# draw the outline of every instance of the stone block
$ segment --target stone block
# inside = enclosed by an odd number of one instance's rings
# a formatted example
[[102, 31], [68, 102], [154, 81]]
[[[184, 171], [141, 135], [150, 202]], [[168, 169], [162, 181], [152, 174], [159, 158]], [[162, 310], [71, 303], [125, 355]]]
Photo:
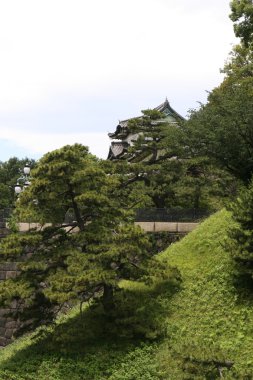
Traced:
[[[9, 339], [12, 338], [13, 334], [13, 329], [6, 329], [5, 332], [5, 338]], [[0, 335], [2, 335], [1, 333]]]
[[141, 227], [145, 232], [154, 232], [155, 230], [155, 223], [153, 222], [135, 222], [135, 225], [137, 225]]
[[11, 322], [7, 322], [5, 326], [6, 329], [12, 329], [12, 330], [16, 328], [17, 326], [17, 322], [15, 321], [9, 321]]
[[1, 269], [7, 271], [15, 271], [17, 268], [17, 263], [13, 262], [15, 263], [9, 262], [7, 262], [1, 265]]
[[1, 327], [0, 330], [0, 337], [6, 336], [5, 335], [6, 330], [5, 327]]
[[176, 222], [155, 222], [155, 232], [169, 232], [173, 233], [178, 232], [178, 223]]
[[178, 223], [178, 232], [181, 233], [187, 233], [193, 231], [198, 225], [198, 223]]
[[20, 232], [25, 232], [29, 231], [30, 227], [30, 224], [28, 223], [18, 223], [18, 228]]
[[18, 307], [18, 301], [17, 300], [13, 300], [10, 305], [11, 309], [17, 309]]
[[30, 230], [36, 230], [43, 229], [47, 227], [53, 225], [50, 223], [46, 223], [43, 225], [42, 225], [38, 223], [18, 223], [18, 227], [20, 232], [26, 232]]
[[0, 328], [5, 327], [7, 319], [2, 317], [0, 317]]
[[7, 322], [12, 322], [14, 320], [12, 316], [7, 318]]
[[2, 271], [1, 269], [0, 274], [0, 280], [5, 280], [6, 278], [6, 271]]
[[17, 271], [7, 271], [6, 274], [6, 279], [13, 278], [15, 278], [17, 275]]
[[37, 223], [29, 223], [29, 230], [32, 229], [36, 229], [40, 228], [40, 225]]
[[6, 346], [8, 343], [8, 339], [7, 339], [4, 337], [0, 337], [0, 346]]
[[5, 316], [6, 316], [6, 314], [10, 312], [10, 309], [5, 308], [1, 308], [0, 311], [0, 317]]

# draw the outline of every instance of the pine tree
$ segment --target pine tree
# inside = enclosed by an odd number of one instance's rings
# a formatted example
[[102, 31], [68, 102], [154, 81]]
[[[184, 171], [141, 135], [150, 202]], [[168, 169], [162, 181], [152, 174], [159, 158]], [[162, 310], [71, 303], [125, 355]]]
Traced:
[[[138, 207], [173, 208], [183, 208], [210, 209], [214, 210], [220, 207], [221, 203], [220, 199], [230, 193], [229, 189], [226, 189], [227, 183], [232, 180], [218, 168], [214, 166], [205, 153], [197, 156], [189, 138], [189, 131], [187, 122], [180, 119], [175, 123], [168, 122], [163, 114], [155, 110], [145, 110], [142, 117], [128, 120], [128, 130], [133, 135], [139, 134], [137, 138], [129, 149], [127, 155], [124, 155], [123, 160], [114, 162], [120, 173], [124, 173], [122, 186]], [[125, 180], [127, 172], [129, 177]]]
[[[148, 267], [157, 265], [148, 250], [149, 246], [147, 238], [139, 227], [134, 226], [132, 214], [128, 209], [128, 200], [119, 191], [121, 177], [107, 172], [107, 164], [91, 155], [86, 147], [76, 144], [46, 154], [38, 163], [37, 167], [32, 172], [32, 184], [21, 195], [17, 203], [16, 218], [21, 221], [28, 220], [41, 223], [42, 228], [23, 233], [13, 233], [3, 240], [0, 248], [1, 260], [18, 262], [19, 272], [16, 278], [0, 283], [0, 295], [3, 304], [7, 304], [12, 300], [16, 300], [20, 306], [18, 315], [25, 319], [29, 319], [32, 325], [52, 320], [54, 316], [66, 303], [83, 302], [95, 297], [100, 299], [106, 312], [114, 308], [113, 294], [122, 279], [137, 279], [147, 276]], [[62, 224], [66, 214], [73, 216], [69, 223]]]

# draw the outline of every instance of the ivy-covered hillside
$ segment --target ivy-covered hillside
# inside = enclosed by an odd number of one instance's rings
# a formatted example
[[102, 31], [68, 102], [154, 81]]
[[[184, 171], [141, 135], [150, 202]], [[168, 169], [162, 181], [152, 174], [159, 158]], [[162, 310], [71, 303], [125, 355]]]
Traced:
[[123, 284], [127, 291], [133, 294], [137, 300], [138, 307], [134, 319], [128, 321], [132, 329], [133, 324], [139, 333], [142, 327], [148, 333], [145, 341], [140, 338], [141, 334], [128, 334], [127, 319], [121, 324], [115, 320], [114, 325], [95, 309], [88, 307], [81, 312], [76, 309], [38, 337], [26, 336], [0, 352], [0, 380], [7, 380], [88, 380], [138, 380], [225, 379], [253, 379], [253, 284], [249, 281], [242, 281], [236, 271], [235, 265], [228, 253], [224, 251], [226, 231], [231, 222], [229, 214], [223, 211], [208, 219], [196, 230], [161, 254], [161, 258], [179, 269], [182, 280], [179, 286], [153, 290], [127, 282]]

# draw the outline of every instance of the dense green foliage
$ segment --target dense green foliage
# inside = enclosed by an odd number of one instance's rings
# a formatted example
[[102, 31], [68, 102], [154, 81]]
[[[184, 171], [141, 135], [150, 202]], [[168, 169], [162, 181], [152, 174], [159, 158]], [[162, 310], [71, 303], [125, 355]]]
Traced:
[[120, 324], [110, 333], [110, 321], [106, 320], [97, 307], [83, 310], [82, 314], [72, 312], [72, 315], [33, 339], [29, 337], [21, 339], [0, 352], [0, 378], [4, 380], [66, 380], [70, 377], [74, 379], [105, 380], [161, 380], [206, 379], [213, 380], [221, 378], [228, 379], [248, 380], [252, 378], [253, 358], [253, 320], [252, 311], [253, 303], [252, 290], [236, 276], [236, 268], [234, 262], [223, 248], [227, 232], [233, 222], [229, 213], [222, 212], [212, 217], [181, 241], [172, 246], [160, 256], [161, 260], [177, 266], [182, 274], [182, 285], [174, 290], [169, 283], [163, 285], [163, 290], [151, 296], [152, 288], [144, 290], [143, 285], [125, 281], [122, 285], [127, 292], [132, 292], [138, 300], [139, 312], [136, 314], [144, 324], [149, 308], [143, 308], [143, 301], [155, 302], [148, 324], [153, 320], [153, 332], [158, 328], [160, 320], [163, 329], [160, 339], [154, 342], [147, 341], [143, 343], [135, 336], [123, 336], [122, 331], [126, 333], [128, 327], [126, 318], [124, 327]]
[[206, 105], [201, 105], [200, 109], [192, 112], [190, 118], [185, 127], [185, 133], [187, 145], [189, 148], [189, 154], [199, 157], [206, 156], [215, 165], [228, 172], [233, 176], [246, 183], [250, 181], [253, 170], [253, 163], [252, 159], [253, 147], [252, 127], [253, 119], [252, 103], [253, 99], [252, 51], [238, 45], [234, 50], [230, 60], [225, 67], [224, 71], [226, 76], [222, 84], [213, 90], [208, 97], [208, 101]]
[[[175, 196], [173, 188], [174, 184], [178, 181], [182, 173], [181, 166], [176, 157], [180, 147], [180, 130], [175, 124], [171, 124], [166, 121], [164, 114], [154, 110], [144, 110], [141, 118], [132, 119], [128, 121], [128, 132], [134, 136], [138, 135], [137, 139], [133, 141], [133, 146], [129, 147], [127, 153], [123, 158], [123, 162], [117, 161], [113, 163], [117, 171], [122, 173], [122, 169], [129, 177], [122, 186], [131, 198], [139, 201], [138, 207], [142, 206], [162, 208], [171, 206], [175, 201]], [[170, 145], [166, 144], [168, 133], [172, 141]]]
[[[252, 128], [253, 118], [252, 106], [253, 94], [253, 76], [249, 73], [249, 69], [252, 73], [252, 64], [245, 65], [241, 65], [241, 72], [237, 68], [236, 72], [232, 74], [233, 67], [231, 62], [227, 69], [230, 73], [220, 86], [213, 90], [209, 95], [207, 105], [202, 105], [199, 110], [192, 112], [190, 119], [186, 126], [186, 136], [188, 136], [188, 145], [190, 150], [197, 156], [208, 156], [212, 161], [228, 171], [234, 176], [246, 183], [250, 180], [253, 170], [252, 154], [253, 150]], [[249, 74], [245, 75], [247, 69]]]
[[128, 131], [134, 135], [138, 134], [138, 138], [134, 141], [127, 154], [123, 156], [123, 160], [129, 162], [113, 162], [119, 173], [128, 174], [128, 179], [122, 185], [129, 198], [133, 199], [138, 207], [175, 208], [189, 208], [218, 210], [221, 206], [223, 199], [231, 195], [231, 189], [234, 185], [234, 179], [227, 173], [219, 167], [215, 166], [213, 160], [210, 161], [205, 152], [197, 155], [190, 148], [192, 144], [189, 140], [189, 133], [185, 129], [185, 122], [180, 119], [172, 123], [165, 120], [165, 115], [155, 110], [145, 110], [142, 117], [129, 120], [128, 125]]
[[[2, 303], [8, 304], [11, 300], [17, 301], [20, 306], [17, 316], [29, 320], [32, 325], [52, 320], [55, 314], [68, 302], [83, 302], [95, 297], [101, 300], [105, 309], [109, 314], [114, 308], [113, 296], [122, 279], [150, 281], [158, 274], [161, 279], [168, 273], [151, 254], [147, 238], [140, 228], [134, 225], [132, 214], [127, 208], [127, 198], [116, 196], [121, 182], [116, 175], [108, 175], [103, 167], [103, 163], [88, 153], [88, 148], [77, 144], [72, 146], [67, 146], [47, 154], [41, 159], [32, 174], [33, 178], [32, 183], [21, 195], [16, 207], [16, 216], [21, 222], [27, 219], [42, 223], [43, 228], [21, 234], [15, 231], [1, 242], [0, 252], [2, 261], [10, 261], [19, 262], [19, 273], [17, 277], [0, 283], [0, 294]], [[72, 220], [63, 226], [64, 216], [69, 210], [73, 215]], [[45, 223], [51, 224], [45, 228]]]
[[240, 38], [246, 46], [251, 45], [253, 38], [253, 7], [252, 0], [234, 0], [230, 3], [232, 14], [231, 12], [230, 18], [234, 23], [234, 27], [235, 35]]
[[253, 21], [253, 5], [251, 0], [235, 0], [231, 2], [232, 13], [230, 17], [235, 23], [235, 34], [241, 38], [241, 43], [233, 48], [228, 61], [223, 70], [225, 77], [222, 83], [216, 88], [209, 93], [208, 100], [206, 105], [201, 105], [200, 109], [191, 112], [189, 120], [185, 125], [185, 133], [186, 141], [185, 146], [189, 147], [189, 155], [197, 157], [207, 157], [216, 166], [228, 172], [234, 177], [247, 184], [251, 179], [253, 171], [253, 163], [252, 159], [253, 147], [253, 136], [252, 132], [253, 120], [252, 104], [253, 100], [253, 47], [252, 43]]
[[[248, 275], [252, 278], [253, 276], [253, 183], [251, 180], [249, 187], [244, 189], [243, 190], [238, 198], [232, 203], [231, 203], [229, 208], [232, 212], [232, 217], [235, 222], [234, 226], [230, 230], [228, 239], [226, 245], [227, 250], [232, 256], [238, 264], [238, 268], [241, 272], [242, 275]], [[249, 277], [247, 281], [253, 281]]]

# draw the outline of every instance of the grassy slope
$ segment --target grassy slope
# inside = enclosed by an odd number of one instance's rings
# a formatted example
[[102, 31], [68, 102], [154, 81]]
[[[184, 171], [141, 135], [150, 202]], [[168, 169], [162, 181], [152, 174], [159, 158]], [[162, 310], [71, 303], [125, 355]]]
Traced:
[[[236, 269], [228, 254], [224, 250], [226, 230], [231, 221], [229, 215], [223, 211], [205, 221], [201, 226], [182, 241], [164, 252], [162, 256], [172, 264], [177, 266], [181, 272], [183, 279], [183, 289], [172, 300], [172, 312], [168, 320], [168, 334], [169, 338], [167, 350], [178, 360], [178, 366], [196, 378], [198, 373], [197, 368], [208, 371], [208, 363], [221, 362], [233, 362], [234, 364], [230, 371], [223, 371], [223, 377], [232, 379], [253, 378], [253, 290], [246, 287], [235, 278]], [[214, 375], [220, 377], [219, 371], [215, 370], [209, 375], [212, 380]], [[183, 376], [181, 372], [179, 379]]]
[[[114, 380], [203, 379], [218, 379], [221, 375], [226, 379], [253, 379], [253, 297], [253, 290], [235, 281], [235, 269], [228, 254], [223, 251], [225, 231], [231, 219], [224, 211], [207, 220], [197, 229], [180, 242], [172, 246], [161, 255], [162, 259], [179, 268], [183, 279], [181, 289], [168, 298], [167, 293], [159, 297], [159, 312], [166, 311], [166, 320], [162, 319], [166, 332], [166, 337], [155, 344], [144, 344], [134, 339], [109, 337], [102, 317], [96, 316], [87, 310], [82, 317], [76, 312], [67, 320], [59, 324], [39, 340], [33, 340], [29, 337], [19, 341], [0, 352], [0, 380], [63, 380], [67, 379], [76, 380]], [[228, 370], [219, 368], [218, 362], [233, 363], [232, 369]], [[153, 317], [160, 319], [159, 314]]]

